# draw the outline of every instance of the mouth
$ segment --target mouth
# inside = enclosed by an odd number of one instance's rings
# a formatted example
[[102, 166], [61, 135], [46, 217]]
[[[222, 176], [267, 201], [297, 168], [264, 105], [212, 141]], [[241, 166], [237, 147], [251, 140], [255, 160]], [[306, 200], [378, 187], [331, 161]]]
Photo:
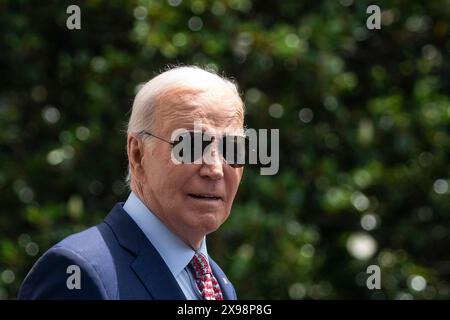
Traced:
[[189, 193], [188, 196], [194, 199], [198, 200], [209, 201], [213, 202], [214, 201], [219, 201], [223, 200], [221, 196], [213, 194], [203, 193]]

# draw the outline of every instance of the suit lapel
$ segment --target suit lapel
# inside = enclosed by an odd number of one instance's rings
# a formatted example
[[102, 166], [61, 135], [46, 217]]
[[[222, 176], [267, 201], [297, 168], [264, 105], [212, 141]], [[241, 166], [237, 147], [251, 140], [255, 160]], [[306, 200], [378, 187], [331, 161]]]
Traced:
[[233, 293], [233, 286], [224, 273], [211, 257], [209, 257], [209, 260], [212, 271], [220, 286], [221, 287], [224, 300], [234, 300], [236, 299]]
[[105, 223], [109, 225], [115, 234], [121, 246], [132, 252], [137, 258], [131, 263], [131, 267], [134, 271], [139, 279], [144, 285], [150, 294], [154, 299], [165, 300], [181, 300], [186, 299], [181, 289], [167, 266], [162, 258], [154, 247], [141, 230], [127, 213], [122, 209], [123, 203], [117, 203], [105, 219]]
[[174, 277], [161, 257], [154, 247], [149, 242], [149, 245], [141, 248], [141, 251], [135, 261], [131, 265], [131, 266], [139, 278], [143, 283], [147, 289], [156, 300], [185, 300], [186, 298], [180, 288]]

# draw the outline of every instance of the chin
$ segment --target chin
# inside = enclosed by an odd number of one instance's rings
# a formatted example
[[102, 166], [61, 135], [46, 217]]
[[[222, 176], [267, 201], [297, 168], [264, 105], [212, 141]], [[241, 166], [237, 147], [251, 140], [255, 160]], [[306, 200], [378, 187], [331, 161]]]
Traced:
[[208, 234], [213, 232], [217, 230], [225, 220], [223, 217], [224, 213], [220, 212], [204, 212], [206, 213], [201, 213], [201, 215], [197, 218], [197, 222], [195, 223], [196, 227], [200, 227], [202, 229], [203, 233]]

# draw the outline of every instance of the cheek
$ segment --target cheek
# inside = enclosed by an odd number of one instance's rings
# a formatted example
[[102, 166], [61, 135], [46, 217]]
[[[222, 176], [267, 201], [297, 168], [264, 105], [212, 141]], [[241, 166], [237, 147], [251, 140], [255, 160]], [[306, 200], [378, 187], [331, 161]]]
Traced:
[[167, 181], [168, 189], [169, 193], [165, 196], [172, 197], [176, 194], [180, 195], [184, 195], [184, 191], [187, 189], [186, 186], [191, 180], [191, 179], [196, 173], [198, 169], [193, 165], [175, 165], [169, 160], [168, 166], [165, 172], [164, 177]]
[[239, 186], [242, 176], [242, 169], [231, 172], [230, 173], [227, 177], [227, 182], [226, 180], [227, 186], [227, 191], [230, 196], [229, 200], [230, 204], [233, 201]]
[[155, 158], [151, 158], [150, 160], [146, 162], [145, 167], [146, 174], [145, 175], [145, 185], [153, 186], [156, 190], [161, 186], [164, 181], [164, 177], [162, 173], [163, 171], [164, 173], [164, 167], [162, 163]]
[[169, 182], [167, 173], [169, 169], [170, 165], [167, 160], [163, 151], [160, 146], [155, 145], [153, 149], [149, 148], [146, 153], [146, 160], [145, 164], [146, 172], [145, 176], [146, 176], [145, 186], [149, 187], [154, 193], [159, 195], [159, 197], [167, 193], [168, 184]]

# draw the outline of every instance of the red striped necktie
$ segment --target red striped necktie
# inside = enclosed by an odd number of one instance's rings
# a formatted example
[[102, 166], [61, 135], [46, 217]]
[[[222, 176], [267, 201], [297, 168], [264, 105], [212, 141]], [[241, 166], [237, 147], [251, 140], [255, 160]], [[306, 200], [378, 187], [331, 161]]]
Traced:
[[190, 262], [190, 264], [194, 272], [195, 280], [197, 285], [203, 296], [205, 300], [223, 300], [223, 296], [219, 285], [216, 279], [212, 273], [212, 271], [205, 256], [201, 252], [196, 252], [194, 256]]

